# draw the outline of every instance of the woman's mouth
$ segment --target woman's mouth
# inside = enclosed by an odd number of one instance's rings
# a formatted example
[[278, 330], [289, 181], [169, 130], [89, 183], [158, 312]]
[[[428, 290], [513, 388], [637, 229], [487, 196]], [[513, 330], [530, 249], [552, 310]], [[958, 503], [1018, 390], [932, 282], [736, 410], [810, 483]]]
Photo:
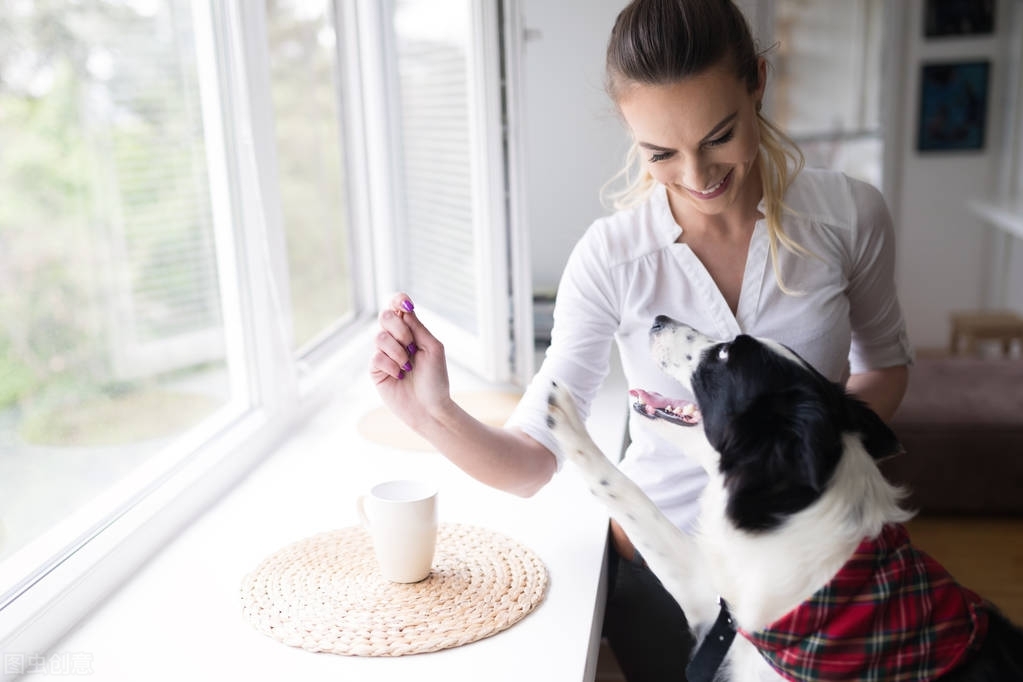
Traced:
[[682, 426], [693, 426], [699, 424], [701, 420], [701, 414], [696, 404], [689, 401], [678, 399], [670, 399], [658, 393], [645, 391], [641, 389], [632, 389], [628, 392], [634, 398], [633, 409], [640, 414], [651, 419], [662, 419]]
[[705, 190], [701, 191], [689, 188], [686, 188], [689, 193], [695, 197], [702, 200], [707, 200], [715, 198], [725, 192], [728, 188], [732, 177], [733, 171], [729, 171], [725, 176], [714, 185]]

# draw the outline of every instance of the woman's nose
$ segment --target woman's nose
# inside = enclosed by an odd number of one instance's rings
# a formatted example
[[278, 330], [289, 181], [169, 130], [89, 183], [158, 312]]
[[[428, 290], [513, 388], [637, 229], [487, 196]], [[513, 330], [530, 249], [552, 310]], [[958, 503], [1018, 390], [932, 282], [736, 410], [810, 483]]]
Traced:
[[709, 176], [708, 169], [697, 159], [687, 159], [682, 162], [680, 169], [679, 183], [687, 188], [699, 191], [706, 191], [709, 180]]

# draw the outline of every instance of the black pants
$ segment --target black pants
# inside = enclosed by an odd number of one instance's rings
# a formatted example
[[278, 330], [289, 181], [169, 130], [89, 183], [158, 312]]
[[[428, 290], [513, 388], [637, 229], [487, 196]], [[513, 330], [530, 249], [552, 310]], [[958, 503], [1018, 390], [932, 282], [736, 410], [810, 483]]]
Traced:
[[685, 682], [685, 670], [694, 644], [683, 611], [642, 560], [638, 553], [632, 562], [622, 558], [609, 541], [610, 550], [607, 599], [603, 631], [628, 682]]

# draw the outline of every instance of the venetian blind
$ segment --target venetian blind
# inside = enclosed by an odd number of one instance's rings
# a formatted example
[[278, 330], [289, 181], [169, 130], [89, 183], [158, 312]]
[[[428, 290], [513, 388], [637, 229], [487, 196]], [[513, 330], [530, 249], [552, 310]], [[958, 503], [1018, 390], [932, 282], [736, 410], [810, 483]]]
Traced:
[[400, 171], [402, 178], [401, 274], [416, 300], [472, 335], [477, 332], [476, 247], [474, 237], [474, 212], [471, 80], [470, 63], [471, 27], [469, 3], [464, 0], [396, 0], [394, 7], [395, 42], [400, 138]]
[[146, 375], [195, 365], [223, 356], [221, 316], [201, 118], [190, 12], [186, 1], [172, 0], [149, 34], [126, 32], [104, 36], [109, 50], [135, 55], [135, 59], [107, 72], [102, 59], [92, 59], [94, 80], [87, 95], [87, 131], [93, 149], [94, 179], [100, 189], [94, 208], [97, 220], [107, 226], [107, 240], [99, 249], [105, 252], [111, 356], [115, 373], [122, 378]]

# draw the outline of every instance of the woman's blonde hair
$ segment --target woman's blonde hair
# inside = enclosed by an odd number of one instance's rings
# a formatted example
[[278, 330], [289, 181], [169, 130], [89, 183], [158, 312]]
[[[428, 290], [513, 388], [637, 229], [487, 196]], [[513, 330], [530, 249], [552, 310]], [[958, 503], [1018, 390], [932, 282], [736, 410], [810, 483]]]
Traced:
[[[670, 84], [705, 71], [729, 58], [740, 80], [753, 92], [760, 83], [759, 56], [744, 15], [730, 0], [634, 0], [618, 16], [607, 47], [606, 89], [613, 101], [618, 102], [626, 90], [634, 84], [657, 85]], [[779, 286], [787, 293], [798, 293], [786, 288], [782, 280], [777, 255], [779, 244], [798, 254], [807, 255], [808, 251], [784, 232], [781, 215], [787, 210], [783, 200], [787, 190], [804, 165], [804, 157], [796, 143], [758, 111], [757, 116], [760, 145], [757, 161], [762, 182], [772, 264]], [[629, 151], [625, 165], [601, 190], [602, 199], [618, 210], [642, 203], [657, 184], [646, 168], [638, 147], [634, 142]], [[623, 188], [616, 191], [612, 187], [623, 184]]]

